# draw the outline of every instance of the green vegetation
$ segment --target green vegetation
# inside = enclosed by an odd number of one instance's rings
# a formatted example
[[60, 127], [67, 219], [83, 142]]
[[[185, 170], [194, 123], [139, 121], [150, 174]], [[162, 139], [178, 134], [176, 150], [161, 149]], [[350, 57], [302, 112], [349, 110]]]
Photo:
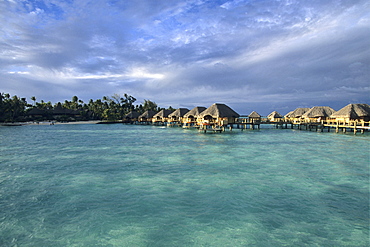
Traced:
[[42, 99], [39, 103], [35, 96], [30, 97], [34, 104], [27, 103], [26, 98], [20, 98], [17, 96], [11, 96], [6, 93], [0, 93], [0, 122], [14, 122], [37, 121], [53, 120], [62, 121], [77, 121], [100, 120], [117, 121], [122, 120], [125, 115], [132, 111], [136, 111], [139, 113], [143, 113], [147, 110], [159, 111], [164, 108], [159, 108], [155, 102], [145, 99], [143, 104], [135, 105], [136, 100], [133, 96], [126, 94], [122, 96], [115, 94], [111, 96], [105, 96], [101, 99], [94, 100], [90, 99], [88, 103], [85, 103], [76, 96], [72, 97], [71, 101], [58, 102], [53, 105], [50, 101], [45, 103]]

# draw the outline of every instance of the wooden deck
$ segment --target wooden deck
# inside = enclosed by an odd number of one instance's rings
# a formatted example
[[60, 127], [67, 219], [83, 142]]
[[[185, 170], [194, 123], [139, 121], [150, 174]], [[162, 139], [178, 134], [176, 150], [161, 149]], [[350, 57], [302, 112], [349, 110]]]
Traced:
[[364, 133], [364, 131], [369, 131], [370, 129], [370, 122], [363, 122], [365, 121], [360, 122], [356, 121], [352, 121], [346, 122], [339, 121], [337, 122], [329, 122], [323, 123], [323, 126], [329, 128], [335, 128], [335, 130], [337, 133], [341, 130], [344, 132], [348, 131], [346, 130], [348, 129], [354, 132], [355, 135], [359, 130], [362, 133]]
[[329, 120], [325, 121], [318, 122], [290, 121], [286, 121], [282, 120], [277, 122], [270, 121], [265, 118], [260, 119], [262, 120], [257, 120], [249, 121], [246, 119], [241, 119], [233, 123], [229, 123], [222, 125], [218, 125], [217, 123], [213, 123], [206, 125], [182, 125], [178, 123], [154, 122], [136, 122], [133, 124], [147, 124], [160, 126], [179, 127], [192, 129], [197, 128], [201, 132], [207, 133], [208, 132], [218, 133], [223, 132], [227, 130], [231, 131], [234, 129], [238, 129], [242, 130], [251, 129], [253, 130], [260, 129], [262, 125], [273, 125], [277, 128], [286, 129], [294, 129], [311, 131], [324, 132], [330, 132], [333, 130], [337, 133], [341, 132], [345, 133], [349, 131], [357, 134], [358, 132], [363, 133], [366, 131], [370, 131], [370, 122], [360, 121], [355, 121], [353, 120], [344, 122], [344, 121]]
[[291, 129], [296, 128], [300, 130], [307, 130], [311, 131], [314, 130], [322, 132], [325, 131], [329, 132], [332, 130], [330, 129], [335, 129], [335, 133], [342, 132], [353, 131], [355, 135], [359, 130], [362, 134], [363, 133], [370, 130], [370, 122], [360, 121], [356, 121], [352, 120], [347, 122], [341, 121], [329, 120], [331, 121], [311, 122], [281, 122], [277, 123], [276, 128], [285, 126], [286, 129], [289, 124]]

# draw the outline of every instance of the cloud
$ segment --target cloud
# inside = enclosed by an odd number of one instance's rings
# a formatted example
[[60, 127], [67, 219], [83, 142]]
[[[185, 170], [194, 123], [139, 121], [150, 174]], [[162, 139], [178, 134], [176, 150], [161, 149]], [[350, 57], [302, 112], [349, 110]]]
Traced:
[[229, 0], [211, 1], [193, 0], [185, 1], [171, 0], [151, 1], [147, 0], [131, 1], [102, 0], [90, 1], [61, 1], [57, 0], [41, 1], [0, 1], [0, 20], [3, 24], [0, 28], [0, 73], [3, 79], [0, 83], [0, 90], [25, 97], [47, 98], [53, 101], [77, 95], [82, 99], [96, 98], [117, 93], [129, 93], [139, 99], [150, 99], [165, 107], [169, 105], [173, 106], [202, 104], [206, 106], [221, 101], [247, 111], [252, 107], [267, 114], [274, 108], [287, 109], [302, 105], [310, 106], [324, 104], [341, 107], [352, 101], [369, 102], [368, 86], [369, 70], [370, 4], [366, 1], [313, 1], [305, 2], [292, 0], [272, 1], [257, 1]]

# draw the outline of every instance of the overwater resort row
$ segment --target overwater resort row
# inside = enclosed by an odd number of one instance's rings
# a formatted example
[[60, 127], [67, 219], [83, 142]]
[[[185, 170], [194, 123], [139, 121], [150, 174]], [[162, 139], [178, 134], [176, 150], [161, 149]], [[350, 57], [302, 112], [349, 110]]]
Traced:
[[[370, 106], [367, 104], [350, 104], [337, 111], [328, 106], [317, 106], [310, 108], [298, 108], [283, 116], [283, 115], [276, 111], [271, 112], [268, 116], [263, 117], [254, 110], [248, 115], [241, 115], [225, 104], [216, 103], [208, 107], [198, 106], [190, 110], [186, 108], [153, 110], [140, 111], [133, 110], [127, 114], [124, 114], [122, 119], [112, 121], [95, 119], [97, 123], [105, 124], [112, 123], [125, 123], [147, 125], [177, 126], [185, 128], [196, 128], [205, 132], [210, 131], [221, 132], [227, 129], [231, 130], [235, 128], [240, 129], [259, 129], [261, 125], [267, 124], [274, 125], [278, 128], [292, 128], [321, 131], [335, 129], [336, 132], [350, 130], [355, 133], [359, 131], [363, 133], [370, 130]], [[63, 122], [83, 121], [90, 111], [76, 110], [65, 108], [59, 104], [51, 110], [43, 110], [35, 107], [28, 111], [25, 119], [29, 119], [34, 122], [39, 123], [39, 119], [42, 121], [48, 120], [51, 124]], [[17, 125], [13, 123], [4, 123], [0, 125]]]
[[310, 108], [298, 108], [290, 112], [284, 116], [276, 111], [271, 112], [267, 117], [263, 117], [255, 111], [251, 112], [248, 116], [241, 116], [227, 105], [216, 103], [207, 108], [198, 106], [190, 110], [186, 108], [180, 108], [173, 111], [164, 109], [158, 112], [152, 111], [147, 111], [142, 114], [132, 111], [125, 116], [123, 120], [124, 123], [178, 126], [185, 128], [197, 128], [202, 131], [220, 131], [224, 131], [226, 128], [231, 129], [236, 128], [241, 129], [252, 128], [250, 129], [260, 128], [261, 124], [273, 124], [277, 127], [286, 128], [292, 128], [296, 127], [300, 129], [304, 128], [311, 130], [313, 129], [322, 131], [326, 128], [329, 132], [332, 127], [337, 131], [341, 130], [345, 132], [348, 128], [356, 133], [358, 131], [364, 132], [369, 130], [370, 122], [370, 106], [367, 104], [350, 104], [337, 111], [327, 106], [317, 106]]

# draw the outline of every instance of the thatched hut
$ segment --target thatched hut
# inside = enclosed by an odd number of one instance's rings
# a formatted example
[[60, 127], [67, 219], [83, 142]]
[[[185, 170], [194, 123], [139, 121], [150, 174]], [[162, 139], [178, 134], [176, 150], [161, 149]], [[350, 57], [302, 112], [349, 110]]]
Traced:
[[164, 109], [160, 111], [153, 116], [152, 121], [153, 123], [158, 122], [163, 122], [161, 123], [168, 122], [168, 118], [169, 114], [170, 114], [174, 111], [170, 110], [168, 110]]
[[39, 120], [47, 116], [49, 112], [46, 110], [37, 108], [33, 108], [26, 114], [30, 117], [29, 118], [36, 120]]
[[183, 123], [187, 125], [195, 125], [200, 114], [201, 113], [205, 110], [206, 110], [206, 107], [198, 106], [197, 106], [185, 114], [183, 118]]
[[274, 122], [280, 122], [282, 120], [283, 116], [279, 113], [276, 111], [274, 111], [270, 113], [267, 117], [269, 121]]
[[338, 120], [336, 121], [341, 121], [348, 122], [352, 120], [356, 120], [364, 122], [370, 121], [370, 105], [366, 104], [350, 104], [335, 112], [329, 117]]
[[168, 117], [169, 121], [174, 122], [181, 122], [184, 116], [188, 111], [189, 113], [189, 109], [185, 108], [179, 108], [177, 109], [173, 112], [168, 115]]
[[284, 114], [284, 118], [289, 119], [293, 112], [294, 111], [292, 111], [288, 112], [285, 116]]
[[151, 110], [147, 110], [149, 111], [146, 111], [138, 117], [138, 121], [141, 122], [152, 122], [152, 119], [153, 117], [157, 112]]
[[141, 114], [135, 111], [132, 111], [130, 112], [124, 116], [123, 121], [126, 122], [133, 122], [138, 121], [138, 119], [140, 115]]
[[302, 115], [303, 119], [304, 117], [305, 122], [320, 122], [323, 120], [325, 120], [331, 116], [335, 111], [335, 110], [330, 107], [326, 106], [317, 106], [313, 107]]
[[303, 117], [302, 117], [304, 113], [308, 111], [311, 108], [296, 108], [294, 111], [289, 114], [289, 116], [287, 116], [288, 114], [286, 115], [286, 119], [294, 122], [295, 123], [299, 123], [303, 121]]
[[223, 126], [229, 124], [235, 123], [240, 115], [233, 110], [228, 106], [224, 104], [223, 104], [216, 103], [211, 106], [199, 114], [198, 120], [197, 120], [200, 125], [204, 124], [217, 125]]
[[56, 107], [52, 110], [51, 111], [53, 118], [58, 120], [65, 121], [75, 120], [81, 116], [81, 112], [77, 110], [68, 109], [63, 107], [60, 102], [59, 102]]
[[248, 116], [249, 122], [256, 122], [261, 121], [261, 115], [259, 114], [255, 111], [251, 112]]

